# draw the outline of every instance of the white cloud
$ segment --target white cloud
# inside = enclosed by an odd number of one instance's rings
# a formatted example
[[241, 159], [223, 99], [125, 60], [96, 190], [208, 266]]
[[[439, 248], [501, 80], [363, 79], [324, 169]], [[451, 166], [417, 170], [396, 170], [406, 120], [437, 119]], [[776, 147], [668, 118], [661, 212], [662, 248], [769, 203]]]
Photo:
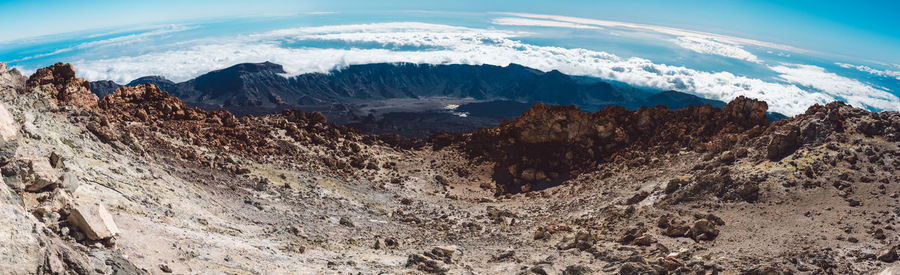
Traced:
[[492, 24], [500, 25], [523, 26], [555, 27], [569, 28], [580, 29], [603, 29], [597, 26], [586, 25], [552, 20], [540, 20], [536, 19], [520, 18], [505, 17], [503, 18], [496, 18], [491, 20]]
[[758, 57], [736, 45], [722, 43], [703, 38], [695, 37], [679, 37], [674, 40], [676, 44], [682, 47], [699, 53], [716, 55], [743, 60], [756, 63], [763, 63]]
[[[55, 55], [62, 53], [92, 48], [118, 46], [122, 46], [140, 42], [146, 41], [152, 37], [194, 29], [195, 27], [180, 25], [168, 25], [149, 31], [135, 34], [119, 36], [111, 38], [100, 40], [81, 43], [71, 47], [57, 49], [51, 52], [25, 57], [16, 60], [12, 60], [9, 62], [19, 62], [37, 58]], [[115, 34], [116, 33], [110, 32], [87, 37], [94, 38], [99, 36]]]
[[583, 18], [566, 16], [522, 13], [499, 13], [505, 15], [529, 18], [544, 19], [565, 22], [606, 27], [614, 27], [644, 30], [667, 34], [679, 37], [692, 37], [738, 45], [751, 45], [763, 47], [803, 53], [808, 51], [790, 46], [750, 39], [698, 31], [651, 25], [614, 21]]
[[658, 26], [612, 21], [561, 16], [517, 13], [501, 13], [518, 17], [506, 17], [493, 19], [492, 24], [503, 25], [539, 26], [577, 28], [582, 29], [606, 27], [613, 28], [623, 28], [635, 30], [648, 31], [675, 36], [674, 43], [680, 47], [700, 53], [715, 55], [742, 60], [755, 63], [763, 63], [758, 57], [742, 48], [741, 44], [783, 49], [790, 47], [753, 40], [707, 33]]
[[159, 28], [151, 31], [134, 34], [115, 37], [107, 39], [82, 43], [73, 47], [77, 49], [81, 49], [104, 46], [119, 46], [131, 44], [143, 41], [145, 41], [151, 37], [164, 35], [174, 33], [195, 29], [197, 27], [180, 25], [170, 25], [168, 26]]
[[[514, 40], [516, 36], [525, 34], [499, 30], [479, 29], [420, 23], [384, 23], [288, 29], [253, 35], [187, 42], [188, 46], [175, 50], [99, 60], [85, 60], [73, 62], [80, 75], [90, 80], [109, 79], [122, 83], [147, 75], [162, 75], [176, 81], [183, 81], [209, 71], [240, 63], [270, 61], [284, 65], [286, 71], [293, 75], [311, 72], [324, 72], [349, 65], [383, 62], [405, 62], [439, 64], [488, 64], [504, 66], [515, 63], [546, 71], [555, 69], [567, 74], [587, 75], [624, 82], [634, 85], [690, 92], [706, 98], [728, 101], [742, 95], [767, 101], [770, 105], [770, 110], [790, 115], [801, 113], [812, 104], [832, 102], [838, 96], [845, 98], [853, 105], [899, 110], [897, 97], [886, 96], [883, 92], [852, 80], [800, 65], [785, 65], [771, 68], [782, 74], [781, 79], [787, 83], [765, 81], [723, 72], [705, 72], [679, 66], [660, 64], [641, 58], [625, 58], [599, 51], [533, 45]], [[370, 48], [291, 48], [283, 46], [283, 42], [305, 42], [319, 40], [344, 42], [350, 45], [365, 45]], [[819, 80], [826, 79], [828, 84], [823, 86], [804, 79], [806, 77]], [[799, 87], [791, 83], [813, 87], [818, 90]], [[372, 43], [382, 47], [371, 48]]]
[[[843, 63], [835, 63], [835, 64], [844, 68], [854, 69], [871, 74], [883, 77], [887, 77], [894, 78], [900, 81], [900, 71], [884, 70], [880, 70], [876, 69], [863, 65], [855, 65]], [[898, 65], [893, 65], [896, 66]]]
[[817, 89], [831, 96], [838, 98], [842, 98], [850, 104], [856, 106], [863, 106], [875, 108], [883, 110], [900, 110], [900, 99], [886, 91], [872, 87], [859, 81], [828, 72], [824, 68], [812, 65], [790, 64], [781, 64], [783, 65], [769, 67], [782, 75], [778, 77], [789, 82]]
[[26, 57], [21, 58], [19, 59], [9, 61], [11, 62], [17, 62], [24, 61], [36, 58], [38, 58], [55, 55], [62, 53], [69, 52], [73, 50], [73, 48], [61, 48], [63, 49], [58, 49], [51, 52], [44, 53]]

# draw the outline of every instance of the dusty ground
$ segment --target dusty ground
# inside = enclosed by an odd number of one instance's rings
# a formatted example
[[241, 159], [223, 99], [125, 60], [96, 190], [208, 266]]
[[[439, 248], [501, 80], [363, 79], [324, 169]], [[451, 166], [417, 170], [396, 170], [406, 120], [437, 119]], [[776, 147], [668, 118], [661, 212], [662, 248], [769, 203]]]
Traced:
[[[12, 116], [18, 141], [14, 159], [43, 158], [58, 154], [65, 165], [54, 169], [75, 175], [77, 186], [68, 191], [74, 201], [101, 201], [111, 213], [120, 232], [113, 243], [97, 243], [80, 240], [62, 217], [37, 215], [45, 197], [63, 187], [31, 191], [21, 190], [20, 175], [4, 175], [2, 209], [6, 215], [0, 236], [8, 239], [0, 247], [8, 274], [61, 271], [47, 267], [57, 258], [64, 259], [63, 273], [283, 274], [411, 274], [426, 273], [471, 274], [663, 274], [667, 273], [738, 274], [844, 274], [875, 273], [896, 260], [886, 258], [897, 240], [900, 147], [888, 137], [847, 133], [847, 139], [802, 147], [779, 161], [747, 157], [724, 163], [719, 155], [689, 150], [657, 156], [643, 164], [610, 161], [554, 187], [526, 193], [497, 195], [492, 162], [472, 159], [456, 144], [436, 151], [429, 146], [406, 149], [383, 142], [363, 142], [365, 137], [351, 133], [330, 138], [322, 133], [345, 130], [321, 124], [304, 133], [322, 142], [301, 142], [281, 127], [285, 119], [277, 115], [244, 119], [239, 122], [270, 127], [269, 134], [244, 138], [265, 143], [241, 148], [224, 136], [217, 147], [205, 139], [220, 132], [212, 128], [184, 128], [185, 122], [116, 120], [109, 109], [79, 106], [28, 89], [3, 71], [0, 100]], [[759, 189], [755, 199], [728, 199], [684, 186], [667, 190], [673, 180], [696, 181], [725, 167], [734, 179], [752, 178]], [[116, 134], [110, 141], [87, 125], [103, 117], [111, 119], [107, 127]], [[681, 222], [699, 235], [672, 237], [666, 231]], [[36, 250], [15, 250], [30, 244], [23, 236], [51, 243]], [[68, 260], [54, 249], [85, 256], [83, 262]], [[363, 156], [372, 167], [352, 165], [355, 156]], [[804, 174], [807, 166], [816, 166], [813, 179]], [[764, 148], [750, 148], [749, 155], [764, 154]], [[674, 200], [687, 192], [695, 192], [690, 199]], [[707, 223], [707, 231], [698, 230], [696, 223]], [[9, 258], [10, 253], [22, 253], [20, 258]], [[196, 129], [191, 134], [176, 129]]]

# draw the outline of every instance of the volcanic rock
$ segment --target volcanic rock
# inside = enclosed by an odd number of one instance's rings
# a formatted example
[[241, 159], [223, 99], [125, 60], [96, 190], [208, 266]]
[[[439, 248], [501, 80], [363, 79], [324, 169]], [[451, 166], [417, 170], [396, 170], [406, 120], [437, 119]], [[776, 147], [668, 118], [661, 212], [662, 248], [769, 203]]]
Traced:
[[54, 187], [58, 185], [60, 181], [60, 175], [58, 171], [53, 168], [48, 158], [44, 157], [32, 157], [23, 159], [25, 172], [23, 179], [26, 191], [34, 192], [39, 191], [48, 187]]
[[116, 236], [119, 232], [119, 230], [110, 214], [102, 203], [96, 202], [92, 203], [88, 202], [76, 202], [72, 209], [71, 213], [67, 219], [69, 223], [81, 230], [90, 240], [102, 240]]
[[692, 238], [697, 241], [702, 240], [714, 240], [718, 235], [720, 231], [716, 228], [716, 224], [709, 220], [705, 219], [700, 219], [695, 221], [689, 232]]
[[12, 160], [16, 153], [18, 146], [18, 127], [12, 115], [2, 103], [0, 103], [0, 165], [4, 164]]
[[769, 123], [765, 116], [767, 106], [764, 102], [739, 97], [721, 109], [709, 106], [693, 107], [677, 110], [669, 110], [664, 107], [644, 108], [637, 111], [629, 111], [621, 107], [609, 107], [592, 114], [586, 113], [573, 106], [549, 106], [539, 103], [514, 120], [505, 122], [499, 128], [476, 131], [463, 142], [464, 149], [473, 157], [484, 157], [497, 163], [494, 179], [500, 183], [500, 193], [516, 193], [545, 188], [580, 173], [588, 171], [600, 163], [609, 161], [625, 151], [630, 149], [643, 151], [647, 148], [664, 147], [656, 150], [669, 151], [664, 148], [703, 147], [724, 151], [727, 144], [719, 139], [736, 135], [757, 136]]
[[7, 186], [0, 176], [0, 225], [3, 229], [0, 232], [4, 239], [0, 248], [0, 268], [4, 273], [13, 274], [30, 274], [37, 270], [43, 262], [41, 240], [31, 233], [36, 225], [37, 221], [20, 206], [17, 200], [17, 196]]
[[890, 263], [898, 260], [898, 256], [897, 247], [892, 245], [890, 245], [880, 250], [875, 254], [875, 258], [879, 260], [879, 261], [886, 262]]
[[428, 273], [439, 274], [444, 274], [451, 270], [449, 264], [450, 260], [448, 256], [439, 251], [436, 254], [433, 250], [432, 252], [426, 252], [422, 254], [410, 254], [407, 260], [406, 267], [417, 269]]
[[[98, 96], [90, 92], [90, 83], [80, 78], [75, 77], [75, 72], [73, 66], [67, 63], [57, 63], [49, 67], [39, 69], [33, 74], [29, 78], [26, 83], [28, 89], [40, 88], [44, 92], [57, 101], [58, 104], [65, 105], [72, 105], [88, 109], [97, 106]], [[41, 88], [46, 86], [47, 89]]]
[[561, 250], [566, 250], [576, 248], [582, 251], [589, 251], [593, 250], [593, 247], [597, 240], [595, 236], [587, 232], [578, 232], [574, 237], [568, 238], [563, 240], [557, 247]]
[[766, 147], [768, 159], [775, 161], [779, 160], [795, 151], [800, 145], [798, 138], [799, 132], [796, 128], [791, 128], [785, 133], [780, 133], [774, 134], [770, 142]]

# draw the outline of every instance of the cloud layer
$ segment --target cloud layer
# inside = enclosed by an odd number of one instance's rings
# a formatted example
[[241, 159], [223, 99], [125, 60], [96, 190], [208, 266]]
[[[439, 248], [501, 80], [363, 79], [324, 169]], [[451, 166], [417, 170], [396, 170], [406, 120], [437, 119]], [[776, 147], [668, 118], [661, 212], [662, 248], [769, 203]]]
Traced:
[[558, 21], [552, 20], [545, 20], [524, 18], [505, 17], [501, 18], [496, 18], [490, 21], [497, 25], [520, 26], [528, 26], [551, 27], [573, 28], [576, 29], [601, 29], [601, 27], [590, 25], [579, 24], [575, 23]]
[[[77, 50], [82, 50], [91, 49], [96, 50], [103, 47], [118, 47], [141, 42], [147, 41], [152, 38], [174, 33], [190, 30], [196, 27], [180, 25], [168, 25], [133, 34], [120, 36], [116, 36], [111, 38], [92, 41], [81, 43], [74, 46], [55, 50], [51, 52], [24, 57], [16, 60], [10, 60], [10, 62], [15, 62], [26, 61], [32, 59], [45, 57], [70, 52]], [[117, 34], [114, 32], [104, 33], [87, 36], [87, 38], [95, 38], [97, 37]]]
[[[844, 68], [853, 69], [863, 72], [882, 77], [887, 77], [896, 79], [900, 81], [900, 71], [886, 70], [880, 70], [876, 69], [863, 65], [855, 65], [843, 63], [835, 63], [835, 64]], [[893, 65], [899, 68], [900, 68], [900, 65]]]
[[900, 99], [884, 90], [878, 89], [858, 81], [828, 72], [824, 68], [816, 66], [797, 64], [782, 64], [782, 65], [770, 67], [772, 70], [782, 74], [778, 77], [788, 82], [816, 89], [838, 99], [842, 99], [852, 105], [857, 106], [866, 106], [882, 110], [900, 110]]
[[742, 60], [755, 63], [763, 63], [758, 57], [736, 45], [723, 43], [703, 38], [683, 36], [675, 39], [675, 43], [683, 48], [685, 48], [703, 54], [710, 54]]
[[715, 55], [742, 60], [755, 63], [761, 63], [758, 57], [745, 50], [743, 46], [748, 45], [795, 52], [808, 52], [804, 50], [789, 46], [743, 38], [696, 31], [660, 26], [613, 21], [564, 16], [522, 13], [499, 13], [501, 14], [515, 17], [494, 19], [493, 23], [499, 25], [520, 25], [579, 28], [583, 29], [592, 27], [619, 28], [641, 31], [648, 31], [666, 35], [674, 36], [673, 42], [680, 47], [700, 53]]
[[[206, 72], [244, 62], [270, 61], [284, 65], [288, 73], [324, 72], [349, 65], [382, 62], [406, 62], [440, 64], [490, 64], [503, 66], [515, 63], [547, 71], [556, 69], [568, 74], [587, 75], [625, 82], [633, 85], [690, 92], [703, 97], [727, 101], [742, 95], [767, 101], [770, 105], [770, 110], [791, 115], [798, 114], [813, 104], [829, 102], [842, 97], [855, 106], [894, 110], [900, 109], [897, 97], [854, 80], [841, 77], [814, 66], [786, 64], [770, 67], [781, 75], [773, 82], [736, 75], [726, 72], [705, 72], [683, 67], [655, 63], [647, 59], [634, 57], [624, 58], [604, 52], [581, 49], [531, 45], [514, 39], [527, 34], [493, 29], [476, 29], [444, 25], [409, 22], [391, 23], [347, 25], [286, 29], [253, 35], [185, 42], [187, 46], [176, 50], [97, 60], [83, 60], [74, 62], [82, 76], [90, 80], [111, 79], [121, 83], [146, 75], [162, 75], [177, 81], [185, 80]], [[311, 45], [326, 41], [330, 46], [317, 47], [309, 46], [302, 47], [286, 45]], [[739, 51], [725, 53], [741, 57]]]

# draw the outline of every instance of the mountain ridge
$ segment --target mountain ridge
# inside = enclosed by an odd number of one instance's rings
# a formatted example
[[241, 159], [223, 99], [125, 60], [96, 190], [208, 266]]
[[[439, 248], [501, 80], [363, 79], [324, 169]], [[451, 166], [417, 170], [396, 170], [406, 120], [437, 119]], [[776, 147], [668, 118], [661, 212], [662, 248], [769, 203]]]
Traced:
[[[242, 63], [223, 69], [212, 71], [185, 82], [175, 83], [158, 76], [141, 77], [123, 85], [110, 85], [109, 81], [93, 81], [92, 91], [100, 95], [105, 95], [119, 86], [134, 86], [150, 82], [193, 106], [226, 108], [241, 114], [241, 107], [271, 109], [356, 100], [435, 97], [472, 98], [479, 100], [510, 100], [522, 102], [539, 102], [558, 105], [568, 105], [573, 104], [588, 108], [607, 105], [622, 105], [632, 109], [642, 106], [655, 106], [657, 96], [648, 101], [641, 97], [617, 90], [613, 85], [606, 81], [567, 75], [555, 70], [544, 72], [516, 64], [511, 64], [505, 67], [490, 65], [440, 65], [405, 63], [378, 63], [353, 65], [323, 73], [310, 73], [284, 78], [283, 66], [269, 62], [259, 63]], [[679, 107], [702, 103], [725, 104], [720, 101], [704, 100], [691, 95], [673, 91], [667, 92], [684, 94], [677, 98], [669, 97], [667, 101], [687, 100], [688, 104], [678, 104]]]
[[[625, 85], [582, 76], [570, 76], [555, 70], [546, 72], [516, 64], [506, 66], [449, 64], [443, 65], [405, 63], [379, 63], [352, 65], [323, 73], [308, 73], [286, 78], [283, 66], [269, 62], [257, 63], [244, 63], [209, 72], [187, 81], [176, 83], [159, 76], [148, 76], [135, 79], [124, 86], [136, 86], [151, 83], [181, 99], [188, 105], [208, 110], [226, 109], [238, 116], [276, 113], [282, 110], [298, 108], [320, 112], [334, 122], [355, 127], [370, 133], [396, 133], [406, 136], [422, 138], [441, 131], [453, 132], [458, 131], [468, 132], [498, 125], [502, 119], [510, 119], [522, 113], [535, 103], [558, 105], [575, 105], [586, 111], [598, 111], [606, 106], [619, 105], [631, 109], [663, 105], [673, 109], [710, 104], [718, 107], [725, 106], [724, 102], [706, 99], [676, 91], [652, 92]], [[91, 82], [92, 91], [101, 97], [115, 89], [122, 86], [108, 81]], [[460, 111], [446, 109], [452, 105], [460, 106]]]

